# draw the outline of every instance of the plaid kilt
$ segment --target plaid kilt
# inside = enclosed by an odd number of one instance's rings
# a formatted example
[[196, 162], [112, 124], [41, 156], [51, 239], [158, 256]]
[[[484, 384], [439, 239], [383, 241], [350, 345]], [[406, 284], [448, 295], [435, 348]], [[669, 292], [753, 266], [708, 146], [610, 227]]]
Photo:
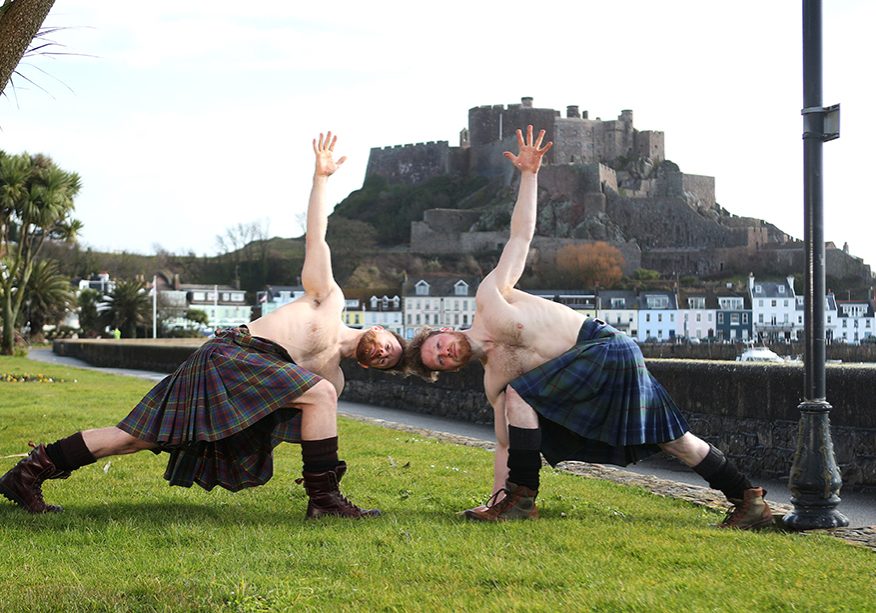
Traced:
[[575, 346], [556, 358], [514, 379], [509, 385], [538, 413], [542, 431], [542, 454], [553, 465], [563, 460], [577, 460], [626, 466], [659, 451], [657, 444], [677, 439], [688, 431], [688, 426], [679, 409], [666, 391], [647, 371], [641, 351], [633, 339], [599, 320], [588, 318], [582, 326]]
[[295, 365], [285, 349], [271, 341], [251, 336], [244, 326], [220, 330], [172, 373], [156, 385], [117, 427], [138, 439], [159, 444], [155, 452], [168, 451], [170, 456], [164, 477], [173, 485], [189, 487], [195, 482], [208, 491], [217, 485], [232, 491], [265, 484], [273, 475], [272, 449], [282, 441], [300, 442], [301, 411], [291, 407], [292, 402], [320, 380], [319, 376]]

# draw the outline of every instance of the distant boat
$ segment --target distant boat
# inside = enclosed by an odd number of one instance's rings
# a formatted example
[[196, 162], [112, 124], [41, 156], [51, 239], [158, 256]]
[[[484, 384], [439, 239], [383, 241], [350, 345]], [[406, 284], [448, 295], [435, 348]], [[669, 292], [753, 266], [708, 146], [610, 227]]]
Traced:
[[746, 349], [736, 358], [737, 361], [744, 362], [778, 362], [783, 363], [787, 361], [771, 350], [766, 347], [759, 346], [757, 347], [750, 347]]

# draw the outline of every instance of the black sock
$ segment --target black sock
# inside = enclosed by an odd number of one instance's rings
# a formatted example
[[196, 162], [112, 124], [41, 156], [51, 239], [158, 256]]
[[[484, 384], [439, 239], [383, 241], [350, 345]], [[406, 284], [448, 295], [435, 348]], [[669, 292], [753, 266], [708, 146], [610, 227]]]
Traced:
[[96, 462], [94, 455], [88, 450], [81, 432], [77, 433], [46, 446], [46, 452], [58, 470], [69, 472], [79, 468]]
[[305, 440], [301, 441], [301, 445], [303, 464], [303, 470], [307, 472], [323, 472], [334, 468], [339, 464], [338, 453], [338, 437], [336, 436], [331, 438], [319, 440]]
[[541, 444], [541, 432], [539, 428], [527, 429], [509, 426], [509, 449], [507, 465], [509, 469], [508, 481], [538, 491], [540, 483], [539, 475], [541, 464], [540, 448]]
[[710, 449], [706, 457], [692, 469], [706, 480], [711, 488], [722, 491], [728, 499], [743, 499], [745, 489], [751, 489], [752, 485], [746, 476], [741, 473], [732, 461], [726, 458], [724, 454], [711, 444]]

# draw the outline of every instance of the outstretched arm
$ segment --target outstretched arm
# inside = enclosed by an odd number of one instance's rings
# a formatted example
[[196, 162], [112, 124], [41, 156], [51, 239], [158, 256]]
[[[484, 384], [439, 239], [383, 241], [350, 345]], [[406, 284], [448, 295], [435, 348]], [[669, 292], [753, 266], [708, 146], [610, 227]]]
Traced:
[[305, 257], [302, 272], [302, 283], [305, 293], [314, 295], [317, 301], [321, 300], [331, 291], [335, 284], [331, 264], [331, 254], [326, 239], [327, 218], [328, 214], [326, 200], [326, 184], [328, 179], [347, 158], [341, 157], [336, 163], [333, 158], [333, 151], [337, 138], [330, 131], [324, 136], [321, 132], [318, 139], [313, 139], [313, 148], [315, 155], [315, 166], [312, 189], [307, 211]]
[[521, 173], [518, 198], [515, 204], [511, 219], [509, 239], [504, 248], [499, 261], [491, 276], [500, 293], [504, 294], [515, 286], [523, 273], [530, 245], [535, 231], [537, 212], [537, 174], [544, 156], [554, 143], [549, 142], [542, 148], [545, 130], [539, 131], [537, 138], [533, 141], [533, 126], [528, 125], [525, 141], [521, 130], [517, 130], [519, 150], [517, 155], [507, 151], [504, 154]]

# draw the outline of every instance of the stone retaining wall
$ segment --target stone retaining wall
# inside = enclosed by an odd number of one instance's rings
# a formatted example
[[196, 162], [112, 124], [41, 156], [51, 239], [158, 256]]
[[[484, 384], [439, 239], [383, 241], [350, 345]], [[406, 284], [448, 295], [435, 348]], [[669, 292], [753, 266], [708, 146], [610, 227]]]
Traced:
[[[803, 365], [796, 364], [742, 363], [712, 360], [647, 359], [649, 368], [682, 408], [694, 433], [722, 448], [750, 475], [783, 478], [788, 476], [796, 445], [799, 416], [798, 406], [803, 399]], [[362, 369], [349, 361], [344, 364], [347, 383], [342, 400], [401, 409], [479, 423], [492, 423], [492, 412], [483, 393], [481, 366], [474, 364], [459, 373], [445, 373], [432, 385], [413, 377], [405, 378], [370, 369]], [[876, 489], [876, 364], [828, 364], [826, 371], [828, 400], [833, 407], [830, 414], [834, 447], [846, 489]], [[93, 365], [172, 372], [203, 340], [167, 340], [154, 341], [54, 341], [54, 353], [80, 358]]]

